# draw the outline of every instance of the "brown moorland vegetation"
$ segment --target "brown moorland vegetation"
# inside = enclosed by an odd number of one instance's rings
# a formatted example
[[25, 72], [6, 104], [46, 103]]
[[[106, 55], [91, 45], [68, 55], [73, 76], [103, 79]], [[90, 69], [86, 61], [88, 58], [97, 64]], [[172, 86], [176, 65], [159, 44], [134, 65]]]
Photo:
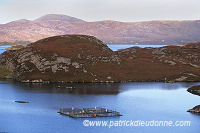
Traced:
[[19, 81], [26, 82], [41, 82], [45, 81], [56, 82], [96, 82], [141, 81], [177, 81], [175, 82], [184, 81], [200, 81], [200, 70], [199, 72], [200, 64], [199, 60], [200, 54], [200, 43], [192, 43], [180, 46], [167, 46], [159, 48], [144, 48], [134, 47], [117, 51], [113, 51], [106, 46], [103, 42], [92, 36], [82, 35], [63, 35], [43, 39], [30, 44], [26, 47], [19, 50], [12, 50], [4, 52], [1, 56], [1, 64], [5, 65], [13, 73], [13, 78]]

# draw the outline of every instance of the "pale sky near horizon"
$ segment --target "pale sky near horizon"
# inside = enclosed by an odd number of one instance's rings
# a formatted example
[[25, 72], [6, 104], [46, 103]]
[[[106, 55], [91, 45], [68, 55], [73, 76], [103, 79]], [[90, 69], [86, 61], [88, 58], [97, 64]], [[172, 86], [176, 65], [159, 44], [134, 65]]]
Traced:
[[71, 16], [82, 19], [86, 21], [91, 21], [112, 20], [126, 22], [134, 22], [156, 20], [200, 20], [200, 0], [0, 0], [0, 10], [1, 8], [0, 17], [1, 15], [0, 24], [1, 24], [20, 19], [26, 19], [33, 20], [47, 14], [63, 14]]

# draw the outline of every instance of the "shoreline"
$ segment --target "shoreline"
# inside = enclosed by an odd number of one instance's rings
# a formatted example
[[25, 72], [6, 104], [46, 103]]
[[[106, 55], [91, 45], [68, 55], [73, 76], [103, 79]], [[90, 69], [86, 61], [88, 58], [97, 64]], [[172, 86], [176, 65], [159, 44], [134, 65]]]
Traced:
[[142, 82], [140, 83], [145, 82], [150, 82], [154, 83], [152, 82], [168, 83], [196, 83], [200, 82], [200, 81], [176, 81], [170, 82], [172, 81], [158, 80], [136, 80], [120, 81], [44, 81], [40, 79], [36, 80], [25, 80], [19, 81], [15, 79], [9, 78], [1, 78], [0, 80], [8, 80], [15, 81], [21, 83], [127, 83]]

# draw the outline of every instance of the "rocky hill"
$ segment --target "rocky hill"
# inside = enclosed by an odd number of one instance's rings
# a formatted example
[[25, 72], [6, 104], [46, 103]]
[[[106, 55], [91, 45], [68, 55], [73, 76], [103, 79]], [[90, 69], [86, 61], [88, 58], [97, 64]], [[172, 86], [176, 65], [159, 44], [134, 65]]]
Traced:
[[113, 51], [106, 46], [103, 42], [92, 36], [80, 35], [63, 35], [43, 39], [30, 44], [26, 47], [18, 50], [11, 50], [3, 53], [0, 58], [1, 64], [7, 67], [13, 74], [13, 78], [19, 81], [26, 82], [42, 82], [46, 81], [55, 82], [111, 82], [142, 81], [178, 81], [200, 81], [200, 70], [199, 72], [200, 64], [199, 60], [200, 58], [200, 43], [193, 43], [181, 46], [168, 46], [160, 48], [144, 48], [134, 47], [117, 51]]
[[[9, 51], [5, 52], [2, 56], [2, 60], [9, 70], [14, 73], [14, 77], [18, 80], [28, 81], [32, 80], [55, 81], [70, 81], [89, 82], [94, 81], [117, 80], [117, 75], [116, 71], [120, 71], [121, 65], [122, 60], [112, 51], [104, 44], [99, 40], [94, 37], [81, 35], [68, 35], [64, 36], [59, 36], [47, 38], [36, 42], [29, 45], [25, 48], [15, 51]], [[113, 76], [116, 79], [112, 79]]]
[[12, 22], [5, 24], [0, 24], [0, 44], [4, 44], [19, 43], [26, 44], [30, 42], [34, 42], [40, 39], [48, 37], [57, 35], [74, 34], [78, 34], [94, 36], [100, 39], [105, 43], [124, 44], [128, 43], [129, 44], [174, 44], [179, 43], [200, 42], [200, 20], [192, 21], [158, 21], [136, 22], [127, 23], [129, 22], [108, 21], [88, 22], [83, 21], [83, 20], [65, 15], [49, 14], [51, 15], [46, 15], [39, 18], [33, 21], [25, 20], [20, 20]]

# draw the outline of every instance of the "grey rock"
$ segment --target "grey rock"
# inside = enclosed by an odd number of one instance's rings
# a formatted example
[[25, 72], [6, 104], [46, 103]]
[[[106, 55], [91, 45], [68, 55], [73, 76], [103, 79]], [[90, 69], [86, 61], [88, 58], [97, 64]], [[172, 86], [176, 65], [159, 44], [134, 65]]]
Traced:
[[165, 63], [168, 63], [173, 66], [176, 65], [176, 62], [168, 60], [164, 60]]
[[57, 61], [56, 59], [57, 63], [65, 63], [66, 65], [70, 65], [71, 63], [71, 59], [70, 58], [62, 57], [57, 57]]
[[179, 78], [178, 78], [174, 80], [178, 82], [185, 81], [186, 81], [187, 77], [186, 76], [182, 76]]
[[81, 64], [80, 64], [77, 62], [73, 62], [72, 65], [73, 66], [78, 69], [79, 68], [81, 68]]

